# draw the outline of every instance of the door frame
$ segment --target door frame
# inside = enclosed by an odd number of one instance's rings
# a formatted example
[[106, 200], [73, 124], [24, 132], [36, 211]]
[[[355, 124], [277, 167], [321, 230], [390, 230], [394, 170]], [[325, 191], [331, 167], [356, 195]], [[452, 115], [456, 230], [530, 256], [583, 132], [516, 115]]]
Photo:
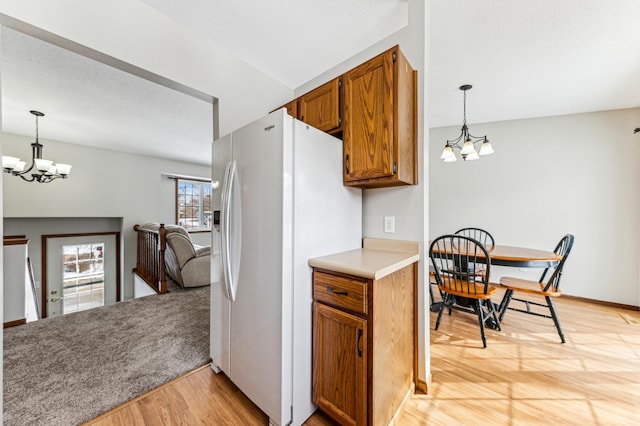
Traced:
[[47, 318], [48, 315], [46, 299], [48, 294], [47, 283], [47, 245], [48, 239], [53, 238], [83, 237], [111, 235], [115, 236], [116, 262], [116, 272], [115, 276], [116, 286], [116, 302], [121, 302], [121, 273], [120, 232], [96, 232], [94, 233], [82, 233], [54, 234], [42, 235], [42, 270], [41, 299], [41, 318]]

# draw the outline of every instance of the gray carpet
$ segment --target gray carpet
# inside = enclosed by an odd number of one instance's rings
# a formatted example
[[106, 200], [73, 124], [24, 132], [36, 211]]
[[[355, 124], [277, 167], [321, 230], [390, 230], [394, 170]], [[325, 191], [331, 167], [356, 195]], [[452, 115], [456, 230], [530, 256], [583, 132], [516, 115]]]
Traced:
[[108, 306], [26, 324], [4, 330], [4, 424], [13, 426], [26, 425], [77, 425], [177, 377], [209, 362], [209, 287], [205, 287], [126, 301]]

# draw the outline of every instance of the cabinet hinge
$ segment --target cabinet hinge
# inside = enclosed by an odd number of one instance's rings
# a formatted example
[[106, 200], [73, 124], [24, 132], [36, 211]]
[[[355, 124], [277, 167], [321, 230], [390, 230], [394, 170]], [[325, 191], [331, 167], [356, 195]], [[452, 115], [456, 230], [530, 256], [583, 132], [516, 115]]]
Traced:
[[348, 176], [350, 174], [349, 167], [349, 156], [347, 153], [345, 160], [345, 171]]
[[396, 174], [397, 172], [397, 164], [395, 161], [393, 164], [393, 173]]
[[338, 86], [341, 87], [342, 85], [342, 81], [340, 80], [338, 80]]
[[396, 53], [397, 52], [393, 52], [392, 56], [392, 60], [394, 64], [395, 63], [397, 58]]
[[342, 123], [342, 119], [340, 116], [338, 119], [338, 125], [341, 125]]

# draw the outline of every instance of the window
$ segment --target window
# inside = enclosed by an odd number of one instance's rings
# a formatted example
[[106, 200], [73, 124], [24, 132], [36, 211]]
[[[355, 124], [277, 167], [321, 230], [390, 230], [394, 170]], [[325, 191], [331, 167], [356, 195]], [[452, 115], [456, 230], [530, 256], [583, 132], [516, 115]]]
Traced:
[[177, 178], [176, 181], [176, 223], [188, 230], [198, 230], [202, 231], [211, 229], [211, 220], [212, 212], [211, 203], [212, 189], [209, 181], [186, 180]]
[[63, 268], [62, 288], [63, 294], [63, 314], [104, 306], [104, 285], [105, 281], [104, 272], [104, 242], [94, 242], [86, 244], [63, 245]]

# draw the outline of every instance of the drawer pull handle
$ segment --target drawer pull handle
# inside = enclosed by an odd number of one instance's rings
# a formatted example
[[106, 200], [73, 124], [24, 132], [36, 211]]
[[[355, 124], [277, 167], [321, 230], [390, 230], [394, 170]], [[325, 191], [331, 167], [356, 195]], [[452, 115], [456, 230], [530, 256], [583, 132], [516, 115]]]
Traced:
[[343, 296], [347, 296], [348, 294], [348, 292], [346, 291], [337, 290], [337, 291], [330, 287], [327, 287], [327, 291], [334, 294]]
[[362, 349], [360, 344], [363, 334], [363, 333], [362, 329], [358, 329], [358, 335], [356, 344], [358, 356], [361, 357], [362, 357], [363, 354]]

